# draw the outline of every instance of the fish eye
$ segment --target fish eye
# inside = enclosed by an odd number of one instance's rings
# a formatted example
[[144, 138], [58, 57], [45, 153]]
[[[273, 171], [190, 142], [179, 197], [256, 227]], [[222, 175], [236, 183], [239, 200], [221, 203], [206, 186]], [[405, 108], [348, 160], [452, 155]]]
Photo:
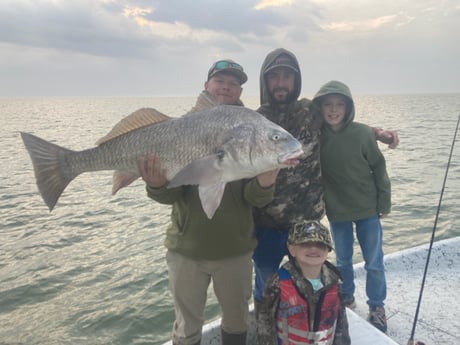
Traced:
[[281, 134], [278, 132], [276, 132], [272, 134], [272, 140], [277, 141], [279, 141], [281, 138]]

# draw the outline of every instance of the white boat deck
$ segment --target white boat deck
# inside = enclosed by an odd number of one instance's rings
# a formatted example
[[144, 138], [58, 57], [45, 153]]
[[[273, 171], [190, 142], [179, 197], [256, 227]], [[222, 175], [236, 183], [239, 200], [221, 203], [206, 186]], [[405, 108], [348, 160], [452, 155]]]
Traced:
[[[427, 345], [450, 344], [460, 344], [460, 318], [457, 316], [460, 310], [460, 299], [459, 295], [460, 287], [460, 237], [435, 242], [432, 249], [415, 332], [414, 340], [422, 341]], [[411, 335], [424, 271], [428, 252], [428, 245], [423, 245], [387, 255], [385, 257], [387, 288], [387, 297], [385, 306], [388, 322], [388, 335], [398, 343], [402, 345], [406, 345]], [[357, 308], [355, 310], [361, 317], [366, 317], [368, 308], [366, 303], [364, 266], [362, 263], [355, 266], [355, 275]]]
[[[349, 328], [352, 345], [365, 345], [376, 344], [385, 345], [390, 344], [397, 345], [397, 343], [379, 331], [362, 318], [352, 311], [347, 310], [347, 315], [349, 323]], [[206, 325], [203, 331], [203, 337], [200, 345], [221, 345], [220, 334], [220, 320], [216, 320]], [[251, 315], [251, 324], [250, 331], [248, 334], [248, 338], [247, 345], [256, 344], [255, 323], [252, 312]], [[165, 345], [170, 345], [173, 343], [166, 343]]]
[[349, 329], [351, 341], [352, 345], [375, 345], [398, 344], [393, 340], [384, 334], [370, 324], [364, 319], [353, 312], [347, 309], [347, 316], [349, 323]]

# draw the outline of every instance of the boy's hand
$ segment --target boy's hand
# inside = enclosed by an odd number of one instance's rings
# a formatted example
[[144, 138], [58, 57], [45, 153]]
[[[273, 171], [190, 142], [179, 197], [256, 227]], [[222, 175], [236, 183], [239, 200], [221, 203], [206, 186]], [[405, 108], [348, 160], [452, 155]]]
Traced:
[[374, 128], [374, 132], [376, 139], [377, 140], [383, 143], [388, 144], [389, 149], [395, 149], [399, 144], [399, 139], [397, 131], [393, 130], [384, 130], [381, 128]]

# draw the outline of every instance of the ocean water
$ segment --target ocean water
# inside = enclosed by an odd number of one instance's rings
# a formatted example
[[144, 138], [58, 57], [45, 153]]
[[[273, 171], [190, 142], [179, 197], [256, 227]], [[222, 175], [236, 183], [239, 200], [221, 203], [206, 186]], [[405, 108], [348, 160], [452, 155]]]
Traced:
[[[20, 98], [14, 99], [0, 99], [0, 315], [0, 344], [34, 345], [97, 344], [129, 345], [140, 344], [161, 344], [168, 339], [174, 318], [173, 306], [168, 290], [167, 266], [165, 262], [164, 233], [169, 221], [169, 207], [155, 203], [146, 197], [143, 183], [139, 181], [111, 196], [111, 172], [86, 173], [80, 176], [69, 185], [51, 214], [40, 197], [35, 182], [31, 162], [20, 138], [19, 131], [30, 132], [63, 146], [78, 150], [90, 147], [124, 116], [141, 107], [153, 107], [171, 116], [180, 116], [194, 105], [195, 98]], [[449, 154], [460, 109], [460, 94], [420, 94], [416, 95], [366, 95], [356, 97], [357, 121], [386, 128], [397, 129], [401, 140], [400, 146], [395, 150], [380, 146], [386, 157], [388, 170], [392, 182], [393, 206], [391, 215], [383, 221], [385, 253], [429, 242], [433, 228]], [[460, 140], [457, 136], [436, 230], [436, 239], [460, 236]], [[210, 288], [206, 316], [210, 320], [219, 316], [219, 308]], [[246, 106], [257, 107], [257, 98], [244, 99]], [[360, 261], [359, 248], [354, 261]]]

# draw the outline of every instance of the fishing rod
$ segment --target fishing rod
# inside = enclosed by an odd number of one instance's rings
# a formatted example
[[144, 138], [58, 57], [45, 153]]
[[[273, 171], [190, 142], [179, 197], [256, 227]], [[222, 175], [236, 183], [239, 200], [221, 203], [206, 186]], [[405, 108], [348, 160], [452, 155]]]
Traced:
[[438, 219], [447, 178], [453, 151], [457, 135], [457, 133], [460, 121], [460, 115], [459, 115], [453, 139], [452, 143], [449, 157], [448, 162], [446, 168], [444, 179], [441, 191], [433, 228], [427, 257], [420, 291], [416, 311], [415, 316], [411, 333], [410, 338], [407, 345], [425, 345], [421, 342], [414, 342], [414, 335], [421, 303], [427, 272], [430, 258], [436, 230]]

